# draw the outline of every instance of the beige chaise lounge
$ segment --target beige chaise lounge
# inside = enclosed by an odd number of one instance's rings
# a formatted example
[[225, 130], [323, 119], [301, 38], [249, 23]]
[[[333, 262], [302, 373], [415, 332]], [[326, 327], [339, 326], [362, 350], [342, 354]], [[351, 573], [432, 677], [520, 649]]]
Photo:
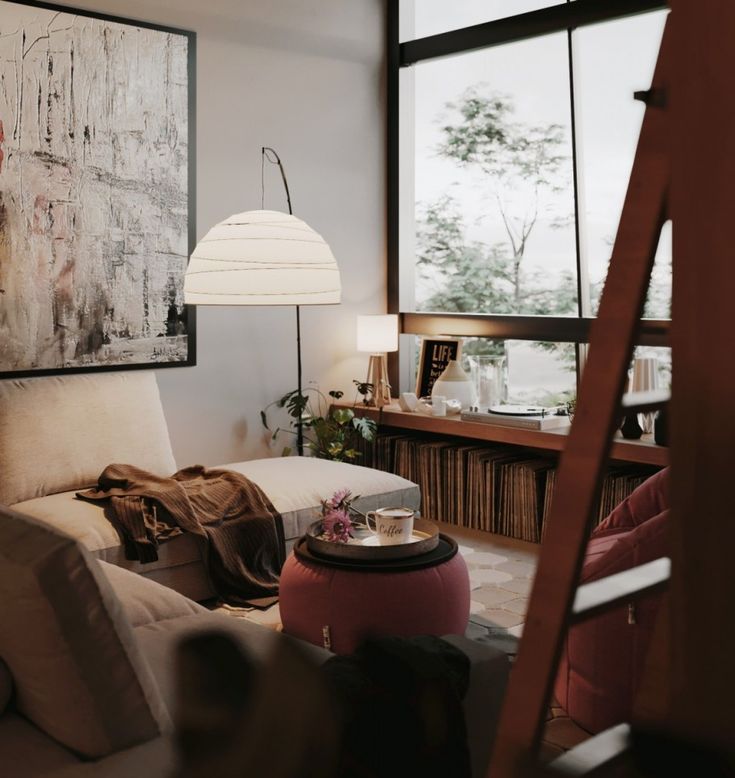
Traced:
[[[117, 532], [106, 518], [101, 507], [75, 498], [76, 491], [95, 485], [102, 470], [111, 463], [133, 464], [162, 476], [172, 475], [179, 467], [203, 463], [175, 462], [154, 372], [138, 371], [0, 381], [0, 505], [10, 506], [74, 537], [98, 558], [126, 568], [171, 587], [197, 602], [213, 596], [194, 537], [185, 534], [160, 546], [158, 561], [147, 564], [127, 560]], [[387, 505], [419, 507], [420, 496], [418, 486], [395, 475], [362, 467], [305, 457], [286, 457], [231, 463], [222, 466], [241, 472], [261, 487], [283, 518], [288, 547], [314, 521], [321, 502], [342, 487], [362, 496], [356, 505], [364, 511]]]

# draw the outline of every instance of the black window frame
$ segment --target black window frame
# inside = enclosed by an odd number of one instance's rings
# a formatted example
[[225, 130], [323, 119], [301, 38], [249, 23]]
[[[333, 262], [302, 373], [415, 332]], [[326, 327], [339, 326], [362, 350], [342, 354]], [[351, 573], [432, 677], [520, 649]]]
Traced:
[[[538, 341], [568, 342], [576, 345], [578, 368], [580, 361], [580, 346], [589, 341], [589, 331], [594, 318], [590, 313], [588, 290], [583, 283], [584, 274], [579, 240], [577, 150], [575, 134], [574, 90], [571, 33], [577, 28], [669, 8], [666, 0], [566, 0], [546, 8], [412, 40], [401, 43], [399, 37], [400, 0], [389, 0], [387, 7], [387, 79], [386, 83], [387, 117], [387, 310], [399, 315], [399, 333], [406, 335], [429, 335], [450, 334], [455, 336]], [[421, 62], [533, 38], [555, 32], [566, 32], [569, 48], [573, 182], [575, 206], [575, 233], [578, 294], [578, 316], [567, 317], [404, 311], [400, 310], [399, 201], [399, 160], [400, 126], [399, 81], [401, 69]], [[669, 320], [643, 319], [636, 344], [647, 346], [669, 346]], [[395, 353], [388, 356], [391, 384], [398, 388], [399, 356]]]

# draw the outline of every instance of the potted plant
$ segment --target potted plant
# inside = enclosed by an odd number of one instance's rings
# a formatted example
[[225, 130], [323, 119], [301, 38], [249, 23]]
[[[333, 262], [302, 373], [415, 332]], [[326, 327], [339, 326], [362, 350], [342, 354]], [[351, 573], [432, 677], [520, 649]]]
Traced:
[[[290, 391], [261, 411], [261, 421], [266, 430], [271, 431], [268, 421], [268, 410], [273, 407], [285, 409], [291, 419], [288, 428], [278, 427], [272, 431], [271, 439], [275, 440], [282, 434], [296, 434], [296, 422], [301, 417], [307, 446], [317, 458], [353, 462], [362, 455], [355, 447], [360, 439], [370, 442], [374, 439], [378, 424], [373, 420], [356, 416], [352, 408], [339, 408], [334, 403], [343, 396], [343, 391], [333, 390], [328, 392], [329, 399], [318, 389], [311, 387], [300, 393], [296, 390]], [[292, 451], [292, 446], [285, 446], [282, 454], [287, 457]]]

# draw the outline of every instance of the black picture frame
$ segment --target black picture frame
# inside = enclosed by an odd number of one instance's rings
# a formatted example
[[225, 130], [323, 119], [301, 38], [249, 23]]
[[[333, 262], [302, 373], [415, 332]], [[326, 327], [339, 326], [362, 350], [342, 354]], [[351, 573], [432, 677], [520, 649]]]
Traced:
[[[1, 0], [0, 5], [4, 3], [83, 17], [144, 30], [151, 30], [170, 35], [183, 36], [186, 40], [187, 116], [186, 201], [186, 240], [187, 262], [196, 245], [196, 80], [197, 36], [193, 31], [137, 19], [102, 13], [84, 9], [33, 0]], [[194, 366], [197, 362], [197, 346], [196, 307], [183, 304], [183, 273], [181, 280], [182, 289], [181, 306], [178, 320], [184, 327], [186, 338], [185, 359], [163, 360], [127, 361], [116, 363], [71, 365], [61, 365], [53, 367], [31, 367], [20, 369], [6, 369], [2, 362], [2, 352], [0, 347], [0, 379], [22, 378], [81, 373], [118, 371], [142, 369], [159, 369]]]
[[435, 382], [447, 366], [450, 361], [459, 359], [461, 355], [461, 340], [457, 338], [422, 338], [418, 365], [415, 394], [419, 398], [429, 396]]

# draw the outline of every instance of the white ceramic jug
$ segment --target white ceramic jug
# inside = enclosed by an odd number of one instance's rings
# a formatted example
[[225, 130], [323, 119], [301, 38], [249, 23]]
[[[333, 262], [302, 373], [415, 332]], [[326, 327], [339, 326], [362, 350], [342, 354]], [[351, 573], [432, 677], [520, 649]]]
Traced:
[[475, 405], [477, 401], [477, 394], [473, 383], [462, 368], [457, 360], [451, 360], [443, 372], [435, 382], [432, 389], [432, 396], [443, 396], [448, 400], [458, 400], [462, 405], [463, 410]]

